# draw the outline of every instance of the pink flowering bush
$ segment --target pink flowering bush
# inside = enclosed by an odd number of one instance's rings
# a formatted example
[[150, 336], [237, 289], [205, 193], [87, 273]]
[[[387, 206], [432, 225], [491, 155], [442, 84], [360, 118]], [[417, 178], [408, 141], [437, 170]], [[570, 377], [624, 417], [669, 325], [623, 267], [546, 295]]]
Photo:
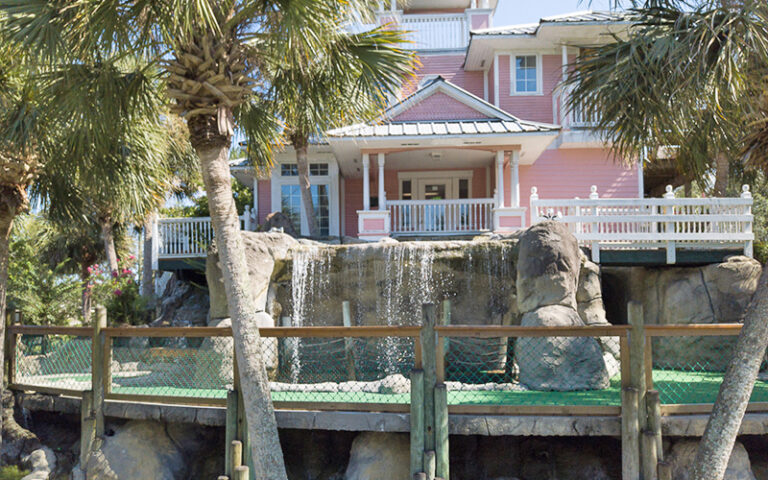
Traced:
[[108, 319], [110, 324], [143, 324], [148, 322], [148, 312], [146, 302], [139, 294], [139, 283], [135, 268], [136, 258], [132, 255], [118, 261], [118, 269], [111, 272], [107, 265], [95, 265], [88, 268], [92, 278], [88, 286], [91, 291], [93, 305], [104, 305], [108, 312]]

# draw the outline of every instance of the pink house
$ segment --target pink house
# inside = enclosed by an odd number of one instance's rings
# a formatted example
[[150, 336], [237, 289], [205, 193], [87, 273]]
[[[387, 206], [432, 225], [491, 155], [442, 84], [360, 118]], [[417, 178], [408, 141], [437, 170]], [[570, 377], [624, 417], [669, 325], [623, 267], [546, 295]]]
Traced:
[[[584, 118], [564, 112], [563, 97], [557, 89], [567, 62], [572, 61], [581, 46], [597, 44], [611, 32], [627, 27], [620, 15], [585, 12], [543, 19], [539, 24], [491, 27], [496, 0], [412, 1], [408, 11], [381, 8], [377, 14], [380, 24], [395, 22], [410, 32], [422, 66], [379, 121], [368, 125], [352, 125], [328, 132], [324, 142], [313, 146], [310, 153], [312, 190], [322, 233], [328, 236], [350, 236], [373, 240], [386, 236], [427, 236], [473, 234], [486, 231], [509, 231], [530, 225], [529, 195], [534, 185], [542, 198], [588, 197], [591, 185], [596, 185], [602, 197], [642, 197], [642, 174], [638, 168], [618, 165]], [[261, 223], [269, 212], [281, 210], [289, 215], [304, 234], [308, 231], [301, 204], [293, 151], [289, 149], [277, 155], [276, 166], [268, 176], [254, 180], [245, 167], [234, 167], [233, 173], [244, 182], [254, 182], [256, 222]]]

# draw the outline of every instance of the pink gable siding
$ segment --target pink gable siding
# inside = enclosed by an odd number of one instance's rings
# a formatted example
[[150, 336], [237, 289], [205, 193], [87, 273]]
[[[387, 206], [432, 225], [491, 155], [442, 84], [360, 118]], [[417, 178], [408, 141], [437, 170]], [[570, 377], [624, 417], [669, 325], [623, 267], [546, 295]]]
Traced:
[[424, 76], [431, 75], [440, 75], [447, 80], [483, 99], [483, 71], [473, 71], [469, 72], [464, 70], [463, 66], [465, 58], [463, 54], [457, 55], [424, 55], [419, 58], [421, 66], [417, 68], [415, 76], [406, 83], [403, 88], [403, 97], [410, 95], [417, 89], [419, 83]]
[[[521, 206], [529, 207], [531, 188], [536, 185], [540, 199], [584, 198], [588, 198], [591, 184], [597, 186], [600, 197], [625, 198], [636, 198], [638, 194], [638, 172], [635, 166], [625, 167], [614, 162], [609, 150], [597, 149], [570, 149], [548, 150], [532, 165], [523, 165], [519, 166]], [[509, 188], [505, 184], [506, 202], [510, 202], [511, 194]], [[508, 166], [505, 179], [508, 183]], [[526, 216], [530, 221], [530, 210]]]
[[457, 120], [480, 119], [490, 118], [488, 116], [441, 92], [437, 92], [415, 105], [399, 115], [393, 118], [393, 121], [447, 120]]

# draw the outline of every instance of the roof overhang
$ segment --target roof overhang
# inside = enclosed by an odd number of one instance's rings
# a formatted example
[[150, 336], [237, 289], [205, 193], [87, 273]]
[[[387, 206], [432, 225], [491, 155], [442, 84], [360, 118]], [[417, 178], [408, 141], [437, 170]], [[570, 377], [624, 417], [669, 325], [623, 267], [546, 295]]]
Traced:
[[[520, 164], [532, 164], [557, 137], [560, 131], [556, 130], [537, 132], [429, 135], [369, 136], [345, 137], [329, 137], [329, 142], [339, 163], [340, 170], [344, 176], [360, 176], [361, 158], [364, 153], [390, 153], [436, 149], [465, 149], [492, 152], [500, 150], [520, 150]], [[432, 165], [431, 168], [439, 168], [439, 165]]]
[[581, 21], [577, 22], [557, 21], [543, 21], [537, 25], [533, 24], [472, 31], [465, 61], [465, 70], [487, 70], [491, 65], [496, 51], [550, 51], [559, 54], [562, 46], [583, 47], [602, 45], [613, 42], [617, 38], [626, 38], [632, 21]]
[[[420, 10], [433, 10], [456, 9], [466, 9], [471, 8], [472, 0], [410, 0], [407, 5], [407, 11], [416, 13]], [[488, 8], [495, 10], [499, 0], [489, 0]]]

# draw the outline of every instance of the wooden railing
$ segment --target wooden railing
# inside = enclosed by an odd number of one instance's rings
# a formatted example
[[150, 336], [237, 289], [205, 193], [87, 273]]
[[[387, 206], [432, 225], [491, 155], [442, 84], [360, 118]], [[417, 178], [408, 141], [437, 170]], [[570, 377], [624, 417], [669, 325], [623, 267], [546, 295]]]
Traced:
[[[209, 246], [214, 236], [213, 228], [210, 217], [181, 217], [177, 218], [166, 218], [158, 219], [156, 233], [152, 239], [157, 239], [155, 251], [158, 259], [188, 258], [205, 257]], [[249, 231], [257, 226], [250, 209], [246, 206], [246, 211], [240, 217], [241, 229]]]
[[487, 231], [493, 229], [493, 217], [494, 199], [459, 199], [455, 200], [388, 200], [386, 204], [391, 216], [391, 234], [396, 235], [432, 235], [473, 233]]
[[[326, 338], [342, 341], [348, 360], [354, 355], [346, 341], [354, 338], [367, 339], [405, 338], [413, 340], [412, 363], [407, 397], [400, 403], [294, 401], [274, 403], [276, 408], [410, 413], [411, 469], [418, 474], [429, 464], [438, 472], [448, 471], [448, 415], [464, 414], [487, 415], [583, 415], [621, 416], [623, 478], [638, 478], [642, 469], [644, 478], [656, 478], [656, 469], [666, 469], [661, 448], [661, 416], [710, 412], [730, 356], [722, 347], [728, 342], [734, 346], [741, 324], [675, 325], [644, 325], [642, 305], [631, 301], [627, 308], [629, 325], [549, 327], [451, 325], [450, 302], [445, 301], [440, 315], [435, 305], [424, 305], [420, 326], [320, 327], [281, 327], [260, 329], [262, 342], [298, 338]], [[227, 445], [244, 435], [238, 380], [234, 363], [226, 364], [233, 352], [214, 348], [221, 360], [215, 365], [230, 365], [233, 376], [230, 388], [214, 398], [173, 394], [115, 393], [113, 377], [119, 349], [130, 347], [136, 338], [196, 338], [208, 341], [232, 337], [230, 328], [193, 327], [168, 328], [106, 327], [106, 311], [98, 308], [94, 327], [47, 327], [12, 325], [8, 328], [9, 389], [83, 397], [83, 439], [103, 433], [104, 400], [200, 405], [227, 406]], [[513, 366], [507, 348], [522, 348], [523, 341], [559, 352], [582, 352], [577, 348], [559, 348], [567, 339], [586, 339], [594, 347], [595, 341], [612, 341], [599, 349], [615, 357], [617, 370], [608, 389], [590, 391], [600, 397], [584, 403], [583, 391], [559, 392], [528, 390], [520, 398], [508, 380], [492, 378], [512, 375]], [[500, 399], [507, 393], [512, 401], [489, 402], [463, 401], [458, 396], [468, 384], [457, 382], [451, 360], [464, 340], [494, 340], [489, 348], [507, 364], [502, 371], [487, 370], [485, 366], [476, 367], [477, 372], [504, 386], [488, 398]], [[47, 375], [57, 382], [63, 376], [81, 376], [87, 379], [81, 388], [54, 388], [32, 381], [41, 376], [22, 377], [17, 366], [22, 357], [31, 355], [21, 337], [62, 337], [58, 343], [50, 339], [47, 355], [62, 371]], [[73, 337], [81, 338], [90, 347], [88, 366], [66, 364], [76, 360], [63, 341], [72, 341]], [[756, 384], [748, 412], [768, 412], [768, 383], [763, 379]], [[163, 359], [157, 374], [188, 357], [171, 350], [152, 353], [153, 358]], [[685, 348], [657, 342], [675, 342], [684, 337], [715, 338], [711, 352], [699, 342]], [[530, 399], [532, 394], [551, 399], [550, 403], [515, 403], [514, 398]], [[669, 397], [687, 389], [688, 403], [669, 402]], [[54, 348], [60, 348], [66, 355], [49, 357]], [[686, 355], [672, 363], [669, 354]], [[672, 386], [670, 375], [679, 375]], [[89, 450], [91, 443], [83, 443], [82, 449]], [[546, 369], [556, 368], [557, 363], [547, 364]], [[139, 363], [136, 374], [144, 374]], [[489, 385], [480, 381], [469, 385]], [[698, 355], [710, 356], [706, 361]]]
[[467, 25], [467, 17], [463, 14], [407, 14], [402, 17], [402, 28], [410, 33], [409, 38], [413, 43], [413, 47], [420, 50], [435, 49], [465, 49], [469, 40], [469, 31]]
[[740, 198], [675, 198], [672, 187], [668, 186], [664, 198], [598, 198], [597, 188], [593, 185], [588, 199], [539, 199], [537, 188], [533, 186], [530, 200], [532, 224], [549, 219], [567, 224], [570, 230], [582, 245], [591, 247], [593, 261], [599, 262], [601, 250], [631, 249], [666, 249], [668, 264], [676, 263], [676, 249], [743, 248], [744, 255], [751, 257], [754, 237], [753, 230], [752, 200], [749, 187], [745, 185]]

